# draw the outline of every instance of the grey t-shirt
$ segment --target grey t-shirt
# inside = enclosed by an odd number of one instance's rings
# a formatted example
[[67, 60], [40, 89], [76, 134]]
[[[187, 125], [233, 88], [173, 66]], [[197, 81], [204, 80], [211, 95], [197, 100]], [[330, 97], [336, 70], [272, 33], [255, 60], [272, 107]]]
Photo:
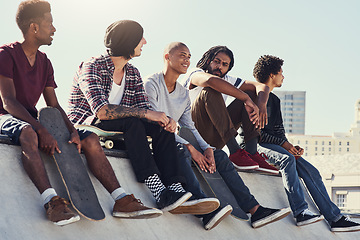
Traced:
[[[152, 75], [148, 76], [144, 79], [144, 83], [145, 91], [148, 96], [150, 104], [152, 109], [156, 111], [161, 111], [172, 118], [182, 127], [187, 127], [192, 131], [196, 138], [202, 150], [206, 150], [206, 149], [211, 147], [201, 136], [195, 127], [191, 117], [191, 104], [189, 96], [189, 92], [180, 84], [176, 82], [175, 90], [173, 92], [169, 93], [166, 86], [164, 78], [163, 72], [159, 72]], [[175, 135], [176, 141], [184, 144], [188, 144], [188, 142], [176, 134]]]

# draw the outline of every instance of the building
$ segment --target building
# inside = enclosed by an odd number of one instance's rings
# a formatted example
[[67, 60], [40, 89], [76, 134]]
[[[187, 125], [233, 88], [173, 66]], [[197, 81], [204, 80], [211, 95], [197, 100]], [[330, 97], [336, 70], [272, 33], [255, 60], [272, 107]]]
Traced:
[[341, 210], [343, 213], [354, 214], [360, 214], [360, 153], [355, 154], [351, 154], [324, 156], [312, 156], [305, 159], [310, 162], [319, 170], [322, 176], [324, 184], [331, 199]]
[[305, 109], [306, 91], [274, 91], [274, 94], [280, 98], [281, 102], [281, 108], [283, 120], [284, 127], [286, 132], [290, 134], [298, 134], [302, 135], [305, 134]]
[[298, 135], [288, 134], [287, 136], [290, 142], [295, 145], [299, 145], [303, 147], [305, 156], [330, 155], [341, 155], [349, 153], [360, 153], [360, 98], [355, 105], [355, 120], [353, 124], [352, 124], [348, 133], [333, 133], [332, 136], [303, 135]]

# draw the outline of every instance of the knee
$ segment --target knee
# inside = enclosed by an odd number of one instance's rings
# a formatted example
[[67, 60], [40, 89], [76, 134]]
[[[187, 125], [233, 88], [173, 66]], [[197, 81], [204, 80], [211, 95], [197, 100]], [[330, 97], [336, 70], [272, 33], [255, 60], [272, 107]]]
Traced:
[[248, 90], [244, 92], [252, 99], [252, 101], [256, 102], [257, 96], [255, 91], [251, 91]]
[[214, 151], [214, 155], [216, 166], [219, 171], [223, 171], [230, 170], [234, 168], [232, 163], [229, 159], [226, 153], [222, 150], [217, 149], [217, 150]]
[[33, 128], [29, 125], [27, 125], [22, 129], [20, 134], [19, 139], [21, 145], [27, 144], [28, 145], [32, 145], [36, 147], [38, 147], [38, 138], [37, 134]]
[[208, 87], [204, 87], [200, 95], [201, 99], [204, 101], [211, 101], [209, 100], [216, 101], [223, 100], [222, 95], [221, 93], [217, 91], [212, 88]]
[[100, 144], [99, 142], [99, 138], [95, 133], [91, 133], [91, 134], [81, 141], [81, 144], [83, 147], [84, 148], [94, 147]]
[[291, 154], [287, 155], [285, 155], [284, 154], [283, 159], [280, 164], [280, 169], [290, 168], [294, 167], [296, 170], [296, 161], [295, 157]]

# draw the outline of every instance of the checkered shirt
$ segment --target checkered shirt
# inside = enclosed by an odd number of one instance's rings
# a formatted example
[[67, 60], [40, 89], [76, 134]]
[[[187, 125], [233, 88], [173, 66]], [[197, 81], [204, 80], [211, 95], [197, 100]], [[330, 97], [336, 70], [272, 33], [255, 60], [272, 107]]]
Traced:
[[[113, 84], [113, 75], [115, 67], [108, 53], [106, 53], [98, 57], [95, 57], [86, 62], [81, 63], [73, 81], [69, 100], [68, 113], [69, 118], [73, 124], [91, 124], [91, 123], [100, 109], [104, 106], [109, 104], [108, 98]], [[129, 107], [144, 108], [149, 109], [150, 105], [144, 90], [143, 83], [138, 69], [131, 64], [127, 63], [125, 66], [126, 71], [125, 86], [123, 97], [120, 103], [121, 106]]]

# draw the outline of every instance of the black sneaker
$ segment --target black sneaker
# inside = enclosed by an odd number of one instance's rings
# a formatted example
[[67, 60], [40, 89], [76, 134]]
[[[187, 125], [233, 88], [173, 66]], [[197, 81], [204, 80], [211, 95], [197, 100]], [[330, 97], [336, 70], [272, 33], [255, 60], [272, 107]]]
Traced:
[[322, 220], [325, 218], [321, 215], [319, 215], [315, 214], [308, 209], [305, 209], [304, 211], [299, 214], [296, 218], [296, 224], [297, 226], [301, 226], [317, 222]]
[[255, 213], [251, 216], [251, 224], [253, 228], [257, 228], [261, 227], [265, 225], [281, 219], [285, 217], [290, 214], [291, 211], [290, 208], [276, 209], [267, 208], [260, 206], [259, 207]]
[[156, 203], [159, 209], [161, 209], [163, 211], [170, 211], [176, 208], [188, 200], [192, 195], [190, 192], [176, 192], [172, 190], [168, 189], [164, 189], [166, 190], [163, 190], [158, 201]]
[[203, 214], [203, 219], [202, 219], [204, 227], [206, 230], [210, 230], [217, 226], [221, 221], [231, 213], [233, 209], [231, 205], [227, 205], [224, 207], [219, 207], [218, 209], [211, 213], [204, 215]]
[[360, 229], [360, 224], [353, 221], [348, 218], [349, 217], [342, 216], [339, 220], [330, 224], [331, 230], [333, 232], [346, 232], [359, 231]]

